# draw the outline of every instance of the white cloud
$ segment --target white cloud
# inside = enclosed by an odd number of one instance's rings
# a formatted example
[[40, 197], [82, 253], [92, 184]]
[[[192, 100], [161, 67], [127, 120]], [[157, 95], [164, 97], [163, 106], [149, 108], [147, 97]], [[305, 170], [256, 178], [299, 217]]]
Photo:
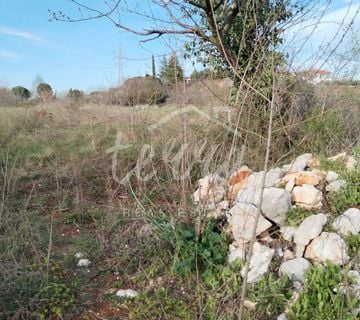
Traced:
[[0, 25], [0, 34], [21, 38], [27, 40], [40, 42], [45, 40], [44, 39], [37, 35], [33, 33], [25, 31], [12, 28], [11, 27], [3, 26]]
[[20, 55], [16, 53], [11, 51], [5, 50], [0, 49], [0, 57], [6, 59], [17, 60], [15, 59], [21, 58], [21, 55]]

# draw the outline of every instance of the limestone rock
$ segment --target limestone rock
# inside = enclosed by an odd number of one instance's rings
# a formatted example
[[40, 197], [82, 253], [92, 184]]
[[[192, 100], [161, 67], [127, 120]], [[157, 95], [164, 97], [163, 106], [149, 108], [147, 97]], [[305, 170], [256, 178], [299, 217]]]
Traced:
[[226, 216], [226, 212], [229, 210], [230, 206], [229, 201], [225, 200], [223, 201], [222, 201], [216, 206], [215, 210], [211, 210], [211, 211], [207, 213], [207, 218], [219, 219]]
[[346, 264], [349, 260], [346, 243], [338, 234], [334, 233], [322, 232], [319, 236], [312, 241], [306, 249], [305, 253], [305, 257], [315, 262], [324, 263], [328, 260], [332, 262], [337, 265], [342, 265]]
[[288, 241], [292, 241], [293, 238], [297, 228], [289, 226], [285, 226], [280, 228], [280, 232], [282, 235], [284, 240]]
[[203, 178], [198, 181], [199, 188], [193, 193], [194, 202], [216, 203], [222, 200], [225, 194], [225, 180], [219, 176], [215, 174], [216, 175], [210, 175]]
[[[286, 221], [287, 213], [291, 206], [291, 194], [287, 190], [273, 187], [269, 187], [264, 189], [262, 205], [261, 209], [266, 217], [278, 224], [282, 225]], [[261, 188], [257, 189], [253, 187], [249, 187], [239, 192], [237, 199], [237, 203], [253, 204], [258, 205], [260, 202], [260, 194]]]
[[88, 267], [91, 263], [92, 262], [88, 259], [80, 259], [78, 262], [77, 266], [80, 267]]
[[247, 166], [243, 166], [238, 170], [231, 175], [228, 180], [227, 183], [228, 190], [227, 195], [230, 200], [235, 200], [238, 193], [245, 185], [248, 177], [251, 173], [251, 171]]
[[356, 234], [360, 232], [360, 210], [356, 208], [350, 208], [345, 212], [341, 215], [335, 219], [332, 225], [335, 230], [342, 235], [345, 236], [349, 234]]
[[346, 181], [344, 180], [336, 180], [327, 185], [325, 189], [326, 189], [327, 192], [336, 192], [340, 190], [340, 189], [346, 185]]
[[313, 185], [306, 185], [301, 186], [297, 186], [293, 189], [292, 194], [292, 200], [298, 205], [305, 208], [310, 209], [318, 209], [322, 207], [322, 204], [323, 196], [320, 190], [316, 189]]
[[263, 214], [269, 219], [282, 226], [285, 222], [287, 217], [287, 213], [291, 206], [291, 194], [287, 190], [278, 188], [271, 187], [264, 190], [264, 194], [263, 198], [262, 207]]
[[297, 186], [301, 186], [305, 184], [315, 186], [319, 184], [321, 182], [322, 178], [321, 176], [310, 171], [303, 171], [305, 172], [300, 172], [295, 179], [295, 185]]
[[327, 158], [327, 159], [331, 161], [344, 160], [346, 157], [347, 153], [345, 152], [338, 154], [334, 156]]
[[298, 281], [302, 282], [304, 279], [304, 275], [306, 271], [311, 265], [309, 261], [305, 259], [300, 257], [301, 258], [297, 258], [290, 260], [284, 262], [280, 265], [279, 272], [282, 276], [283, 274], [287, 275], [292, 281]]
[[286, 190], [291, 193], [293, 189], [295, 186], [295, 177], [291, 177], [293, 178], [290, 178], [288, 182], [287, 182], [285, 186], [285, 190]]
[[117, 297], [128, 298], [135, 298], [138, 294], [138, 292], [134, 290], [130, 289], [121, 289], [117, 291], [116, 294]]
[[[255, 241], [253, 249], [253, 253], [250, 260], [250, 266], [248, 276], [248, 283], [254, 283], [258, 281], [260, 276], [266, 273], [274, 253], [274, 250], [262, 245]], [[243, 278], [245, 270], [245, 266], [241, 271], [241, 275]]]
[[339, 176], [336, 172], [332, 171], [328, 171], [326, 175], [326, 181], [329, 183], [331, 183], [337, 180], [338, 180]]
[[[255, 225], [255, 220], [257, 212], [257, 209], [254, 205], [241, 203], [237, 203], [229, 212], [229, 216], [228, 221], [232, 228], [233, 237], [237, 241], [249, 242], [251, 239], [252, 231]], [[256, 230], [256, 234], [258, 235], [272, 226], [272, 224], [268, 221], [261, 215], [260, 215]]]
[[303, 154], [297, 157], [290, 166], [289, 172], [300, 172], [305, 170], [305, 169], [311, 162], [313, 158], [312, 154], [310, 153], [305, 153], [307, 154]]
[[233, 243], [229, 245], [229, 250], [228, 261], [230, 264], [234, 262], [238, 259], [245, 261], [245, 257], [246, 251], [243, 244], [236, 242]]
[[348, 156], [345, 161], [345, 168], [346, 166], [347, 170], [352, 171], [356, 169], [357, 164], [357, 160], [352, 156]]
[[297, 245], [301, 245], [305, 246], [309, 244], [310, 241], [318, 236], [321, 232], [323, 227], [326, 224], [327, 220], [327, 216], [321, 213], [319, 214], [310, 216], [304, 219], [294, 233], [294, 241]]
[[290, 260], [295, 258], [295, 256], [293, 252], [290, 250], [288, 249], [284, 251], [283, 260], [284, 261]]

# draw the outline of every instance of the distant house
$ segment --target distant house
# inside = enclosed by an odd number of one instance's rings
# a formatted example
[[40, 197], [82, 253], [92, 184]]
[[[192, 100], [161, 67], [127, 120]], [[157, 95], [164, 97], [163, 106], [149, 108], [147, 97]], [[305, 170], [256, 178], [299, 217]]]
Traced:
[[332, 77], [331, 72], [321, 69], [311, 69], [309, 70], [300, 72], [297, 74], [301, 76], [303, 80], [307, 80], [309, 82], [313, 84], [318, 84], [322, 82], [328, 82], [332, 81]]

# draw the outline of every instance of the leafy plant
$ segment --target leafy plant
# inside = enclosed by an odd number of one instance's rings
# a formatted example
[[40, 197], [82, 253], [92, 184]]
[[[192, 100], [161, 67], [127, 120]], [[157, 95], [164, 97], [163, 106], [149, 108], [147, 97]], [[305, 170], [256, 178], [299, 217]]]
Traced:
[[360, 253], [360, 234], [350, 234], [344, 238], [347, 245], [349, 254], [351, 258], [358, 256]]
[[341, 268], [330, 263], [328, 263], [327, 267], [323, 268], [319, 266], [315, 266], [311, 267], [307, 274], [303, 290], [302, 290], [298, 299], [291, 307], [289, 311], [290, 320], [319, 320], [326, 319], [333, 320], [342, 319], [349, 320], [354, 319], [354, 315], [352, 312], [356, 309], [357, 301], [348, 296], [343, 294], [339, 289], [339, 285], [346, 280], [346, 276], [343, 276], [341, 272]]
[[250, 289], [249, 295], [251, 300], [257, 303], [256, 308], [256, 319], [275, 319], [279, 314], [283, 312], [288, 302], [292, 295], [291, 285], [291, 281], [288, 277], [284, 276], [280, 278], [276, 278], [273, 273], [269, 273], [268, 275], [262, 276], [258, 283]]
[[287, 216], [287, 222], [290, 226], [297, 227], [305, 218], [314, 214], [314, 212], [310, 210], [300, 207], [296, 207], [290, 209]]

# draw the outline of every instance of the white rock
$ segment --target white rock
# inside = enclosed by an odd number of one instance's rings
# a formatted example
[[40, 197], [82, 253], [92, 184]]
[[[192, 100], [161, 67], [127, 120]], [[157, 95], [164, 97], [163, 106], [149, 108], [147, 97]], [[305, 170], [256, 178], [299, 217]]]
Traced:
[[285, 190], [286, 190], [291, 193], [293, 189], [295, 186], [295, 177], [293, 177], [289, 179], [285, 186]]
[[283, 260], [284, 261], [290, 260], [295, 258], [295, 256], [293, 252], [291, 250], [287, 249], [284, 251]]
[[326, 158], [331, 161], [344, 160], [346, 157], [347, 153], [345, 152], [338, 154], [332, 157]]
[[[236, 241], [243, 242], [249, 242], [251, 239], [252, 232], [255, 225], [255, 220], [257, 213], [257, 208], [251, 204], [237, 203], [229, 212], [229, 216], [228, 221], [232, 228], [233, 236]], [[256, 236], [272, 226], [272, 224], [268, 221], [261, 215], [260, 215], [256, 230]]]
[[138, 294], [138, 292], [132, 289], [121, 289], [116, 292], [116, 296], [126, 298], [133, 298], [137, 296]]
[[347, 170], [351, 171], [355, 170], [358, 162], [357, 161], [353, 156], [348, 156], [345, 161], [345, 166], [347, 169]]
[[91, 263], [92, 262], [88, 259], [80, 259], [78, 262], [77, 266], [80, 267], [88, 267]]
[[331, 183], [337, 180], [338, 180], [339, 176], [336, 172], [332, 171], [328, 171], [326, 175], [326, 181], [329, 183]]
[[[264, 189], [262, 205], [262, 210], [264, 215], [271, 220], [280, 225], [284, 223], [287, 217], [287, 213], [291, 206], [291, 194], [287, 190], [273, 187], [269, 187]], [[260, 202], [260, 194], [261, 188], [248, 187], [238, 192], [237, 203], [241, 203], [258, 205]]]
[[[283, 169], [279, 168], [276, 168], [269, 170], [266, 175], [265, 184], [265, 188], [272, 187], [282, 178], [285, 172]], [[247, 182], [245, 188], [250, 187], [260, 188], [263, 177], [264, 170], [260, 172], [257, 172], [253, 173], [248, 177]]]
[[320, 213], [320, 214], [310, 216], [304, 219], [297, 229], [295, 230], [294, 235], [294, 241], [297, 245], [301, 245], [304, 246], [308, 245], [310, 241], [318, 236], [322, 231], [323, 226], [327, 223], [327, 218], [325, 214]]
[[193, 196], [194, 202], [210, 202], [215, 203], [220, 201], [224, 198], [225, 192], [225, 180], [218, 175], [214, 174], [215, 175], [209, 175], [203, 178], [198, 180], [198, 184], [199, 188], [194, 192]]
[[288, 241], [292, 241], [293, 238], [295, 233], [296, 229], [295, 227], [287, 226], [280, 228], [280, 233], [281, 233], [284, 240]]
[[346, 185], [346, 181], [344, 180], [337, 180], [333, 182], [332, 182], [325, 187], [327, 188], [325, 188], [327, 192], [336, 192], [340, 190], [340, 189]]
[[329, 260], [335, 264], [340, 265], [344, 265], [349, 261], [349, 257], [347, 251], [347, 247], [345, 242], [338, 234], [334, 233], [323, 232], [310, 243], [306, 249], [305, 253], [305, 257], [315, 262], [324, 263]]
[[300, 258], [301, 256], [302, 258], [305, 250], [306, 245], [305, 247], [305, 245], [297, 244], [295, 247], [295, 257]]
[[264, 193], [262, 205], [262, 209], [264, 216], [273, 221], [279, 225], [283, 225], [285, 222], [287, 217], [287, 213], [291, 206], [291, 194], [287, 190], [278, 188], [271, 187], [264, 189]]
[[292, 200], [298, 205], [305, 208], [310, 209], [318, 209], [322, 207], [322, 204], [323, 196], [320, 190], [316, 189], [314, 186], [305, 184], [304, 185], [295, 187], [292, 192]]
[[291, 165], [290, 167], [290, 171], [293, 172], [300, 172], [305, 170], [305, 169], [311, 161], [313, 158], [312, 154], [310, 153], [305, 153], [307, 154], [303, 154], [297, 157]]
[[[258, 281], [260, 276], [266, 273], [268, 269], [269, 265], [274, 254], [274, 250], [262, 245], [255, 241], [253, 249], [253, 253], [250, 260], [250, 266], [248, 276], [248, 283], [254, 283]], [[245, 270], [245, 266], [241, 271], [241, 275], [243, 278]]]
[[355, 234], [359, 233], [360, 231], [360, 210], [356, 208], [350, 208], [344, 213], [335, 219], [332, 225], [335, 230], [339, 233], [344, 236], [348, 235], [348, 233]]
[[229, 245], [229, 251], [228, 260], [229, 264], [233, 263], [234, 262], [238, 259], [242, 260], [240, 261], [245, 261], [245, 257], [246, 251], [244, 247], [236, 242], [234, 243]]
[[84, 257], [84, 254], [80, 252], [76, 252], [78, 253], [75, 253], [75, 257], [77, 258], [81, 258]]
[[306, 271], [311, 265], [309, 261], [305, 259], [300, 257], [301, 258], [297, 258], [290, 260], [284, 262], [280, 265], [279, 272], [282, 275], [287, 275], [290, 279], [294, 281], [298, 281], [302, 282], [304, 279], [304, 275]]
[[288, 319], [285, 313], [280, 314], [277, 318], [277, 320], [288, 320]]
[[215, 210], [213, 210], [208, 213], [207, 214], [207, 218], [211, 218], [218, 219], [226, 216], [226, 214], [229, 209], [229, 201], [225, 200], [223, 201], [222, 201], [216, 206]]
[[356, 285], [360, 286], [360, 272], [357, 270], [349, 270], [347, 274], [348, 274], [348, 276], [352, 278], [352, 279]]

